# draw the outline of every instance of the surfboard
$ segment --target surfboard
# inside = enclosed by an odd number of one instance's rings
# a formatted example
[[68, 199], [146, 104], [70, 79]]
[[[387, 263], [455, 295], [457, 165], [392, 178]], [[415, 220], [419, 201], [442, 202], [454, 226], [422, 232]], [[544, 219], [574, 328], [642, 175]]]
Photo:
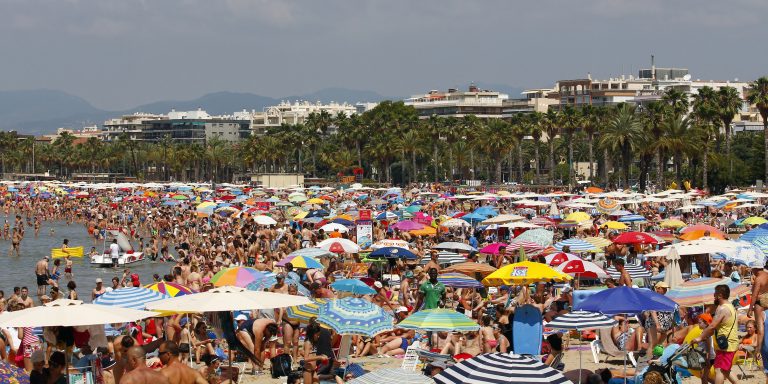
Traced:
[[541, 351], [543, 332], [542, 314], [535, 306], [528, 304], [515, 309], [513, 325], [513, 352], [516, 354], [539, 355]]
[[[79, 246], [77, 247], [71, 247], [67, 248], [70, 257], [84, 257], [84, 246]], [[63, 258], [68, 255], [60, 248], [52, 248], [51, 251], [51, 258]]]

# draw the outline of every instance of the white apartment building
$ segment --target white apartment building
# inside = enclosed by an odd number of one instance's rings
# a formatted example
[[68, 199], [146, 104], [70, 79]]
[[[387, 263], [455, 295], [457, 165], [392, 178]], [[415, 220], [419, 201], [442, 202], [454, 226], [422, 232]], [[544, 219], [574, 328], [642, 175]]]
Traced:
[[426, 119], [434, 115], [444, 117], [450, 116], [459, 118], [470, 115], [474, 115], [480, 118], [501, 118], [503, 113], [503, 103], [509, 99], [509, 95], [491, 90], [482, 90], [471, 84], [467, 92], [452, 88], [445, 92], [433, 90], [425, 94], [412, 96], [404, 101], [405, 105], [413, 106], [417, 111], [420, 118]]
[[[284, 124], [292, 125], [304, 123], [311, 113], [319, 113], [324, 111], [334, 117], [341, 113], [348, 117], [358, 112], [358, 106], [345, 103], [339, 103], [333, 102], [325, 104], [319, 102], [313, 103], [306, 101], [300, 101], [290, 102], [284, 101], [277, 105], [264, 108], [261, 112], [253, 110], [251, 111], [243, 110], [234, 114], [241, 118], [250, 120], [252, 133], [258, 135], [264, 134], [269, 128], [278, 127]], [[330, 127], [330, 133], [335, 133], [335, 127]], [[367, 108], [368, 106], [362, 104], [361, 108]]]

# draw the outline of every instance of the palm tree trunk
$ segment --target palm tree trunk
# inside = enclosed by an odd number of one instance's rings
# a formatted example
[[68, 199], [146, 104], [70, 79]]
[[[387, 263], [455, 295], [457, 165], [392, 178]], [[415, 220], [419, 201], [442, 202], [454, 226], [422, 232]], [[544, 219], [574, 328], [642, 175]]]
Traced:
[[538, 178], [540, 174], [539, 165], [539, 155], [540, 157], [539, 150], [539, 144], [537, 141], [534, 145], [534, 153], [535, 167], [534, 165], [535, 170], [535, 174], [537, 178], [536, 184], [537, 182], [538, 184]]
[[554, 184], [554, 170], [555, 166], [554, 155], [554, 137], [549, 137], [548, 141], [549, 145], [549, 178], [550, 184]]
[[434, 182], [438, 182], [439, 179], [438, 174], [438, 157], [437, 159], [438, 154], [438, 150], [437, 143], [434, 143], [433, 146], [433, 159], [432, 159], [434, 163]]
[[500, 161], [496, 161], [495, 164], [495, 180], [497, 184], [502, 184], [502, 162]]
[[594, 177], [594, 158], [593, 143], [594, 135], [590, 132], [588, 139], [589, 162], [589, 180], [592, 181]]
[[411, 150], [412, 170], [413, 178], [412, 182], [418, 182], [418, 175], [416, 161], [416, 152], [414, 149], [412, 152]]
[[518, 160], [518, 183], [523, 183], [523, 162], [522, 147], [522, 143], [518, 144], [518, 149], [517, 153], [518, 157], [517, 162]]
[[662, 188], [663, 182], [663, 175], [664, 169], [662, 152], [661, 149], [658, 149], [656, 155], [657, 167], [656, 184], [656, 188]]
[[573, 175], [573, 138], [572, 134], [569, 134], [568, 141], [568, 185], [570, 186], [574, 180]]
[[317, 150], [316, 147], [313, 146], [312, 155], [312, 159], [313, 171], [312, 176], [313, 174], [313, 178], [316, 177], [316, 173], [317, 169], [316, 164], [316, 154]]
[[731, 155], [731, 145], [730, 124], [723, 123], [725, 133], [726, 147], [726, 156], [728, 157], [729, 165], [729, 176], [728, 180], [730, 181], [732, 178], [731, 176], [733, 172], [733, 161]]
[[508, 181], [512, 181], [513, 179], [514, 167], [514, 163], [513, 158], [514, 160], [513, 153], [513, 149], [510, 149], [508, 155], [508, 163], [507, 165], [509, 177], [508, 175]]
[[359, 140], [356, 140], [355, 142], [356, 146], [358, 161], [358, 167], [361, 168], [362, 168], [362, 161], [361, 144]]
[[709, 146], [708, 137], [707, 140], [704, 144], [703, 162], [702, 179], [702, 184], [704, 191], [708, 191], [708, 160]]

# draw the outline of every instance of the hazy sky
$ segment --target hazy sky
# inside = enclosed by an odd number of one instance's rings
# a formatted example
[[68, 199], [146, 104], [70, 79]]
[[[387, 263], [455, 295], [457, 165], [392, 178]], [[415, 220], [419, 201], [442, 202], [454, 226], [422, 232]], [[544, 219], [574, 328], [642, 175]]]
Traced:
[[502, 0], [498, 1], [410, 0], [305, 0], [0, 0], [0, 90], [53, 88], [81, 96], [100, 108], [119, 109], [157, 100], [197, 98], [205, 93], [224, 90], [252, 92], [275, 97], [306, 93], [332, 86], [375, 91], [385, 95], [403, 97], [430, 89], [442, 89], [475, 81], [526, 87], [547, 87], [559, 79], [582, 77], [588, 72], [599, 78], [622, 74], [636, 74], [638, 68], [649, 66], [650, 55], [655, 53], [657, 65], [689, 67], [695, 79], [751, 79], [768, 74], [768, 0]]

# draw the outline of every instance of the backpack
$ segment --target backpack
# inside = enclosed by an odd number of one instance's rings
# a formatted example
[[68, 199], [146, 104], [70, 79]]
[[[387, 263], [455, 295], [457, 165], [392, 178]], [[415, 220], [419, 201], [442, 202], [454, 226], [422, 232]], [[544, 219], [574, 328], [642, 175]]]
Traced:
[[290, 354], [284, 353], [274, 357], [270, 359], [271, 363], [271, 374], [272, 378], [278, 378], [284, 376], [289, 376], [291, 372], [291, 364], [292, 362]]

